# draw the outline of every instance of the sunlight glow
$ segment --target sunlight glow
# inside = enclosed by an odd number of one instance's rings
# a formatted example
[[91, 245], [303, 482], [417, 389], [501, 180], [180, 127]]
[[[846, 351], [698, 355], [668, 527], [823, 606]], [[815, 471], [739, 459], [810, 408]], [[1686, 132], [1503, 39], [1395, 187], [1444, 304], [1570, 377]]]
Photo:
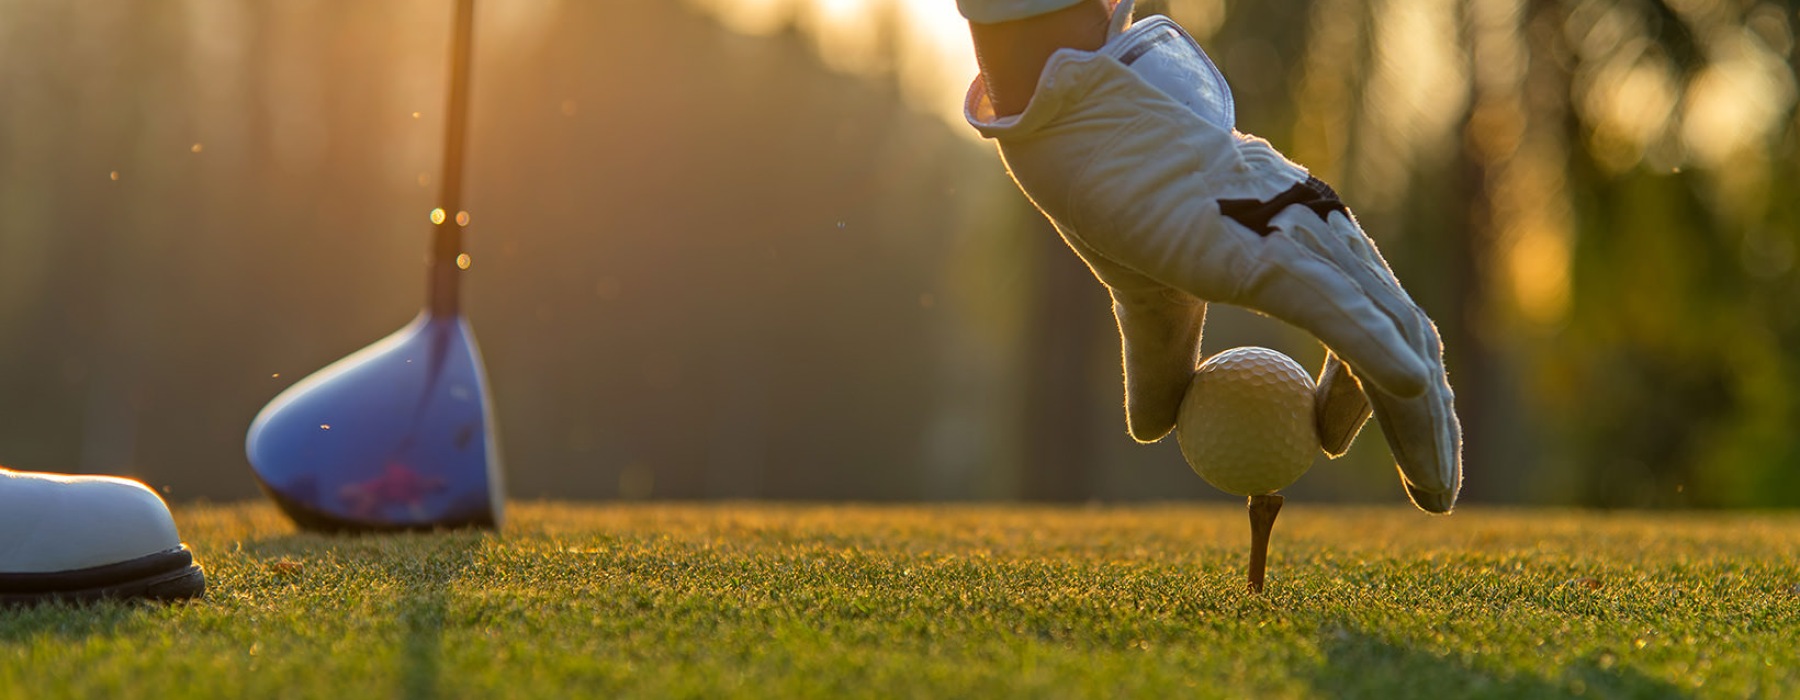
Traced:
[[1356, 175], [1363, 201], [1373, 208], [1387, 208], [1398, 202], [1405, 194], [1407, 174], [1419, 161], [1432, 161], [1444, 156], [1468, 93], [1468, 79], [1458, 43], [1457, 10], [1455, 0], [1383, 0], [1373, 11], [1383, 20], [1375, 24], [1372, 45], [1376, 53], [1376, 66], [1369, 80], [1361, 137], [1373, 146], [1360, 155]]
[[1512, 297], [1513, 305], [1525, 320], [1540, 325], [1553, 325], [1566, 317], [1571, 297], [1570, 269], [1572, 254], [1573, 224], [1561, 159], [1562, 148], [1541, 138], [1534, 138], [1500, 170], [1492, 192], [1498, 230], [1497, 250], [1501, 258], [1498, 273]]
[[796, 9], [805, 0], [691, 0], [692, 4], [712, 15], [728, 28], [739, 33], [755, 36], [767, 36], [775, 34], [793, 23]]
[[962, 99], [969, 83], [978, 70], [966, 23], [949, 3], [912, 2], [898, 2], [895, 19], [898, 25], [898, 75], [904, 95], [917, 109], [943, 117], [958, 133], [973, 136], [961, 114]]
[[477, 10], [478, 41], [491, 41], [502, 46], [519, 46], [532, 44], [549, 30], [560, 11], [561, 0], [505, 0], [501, 2], [478, 3]]
[[1522, 28], [1523, 3], [1519, 0], [1479, 0], [1467, 6], [1471, 39], [1473, 105], [1464, 129], [1465, 143], [1487, 167], [1506, 163], [1518, 148], [1524, 136], [1529, 109], [1524, 103], [1527, 54]]
[[914, 109], [942, 118], [957, 133], [976, 139], [961, 116], [962, 96], [977, 69], [965, 22], [952, 2], [926, 2], [919, 0], [689, 0], [690, 4], [712, 16], [729, 29], [752, 36], [768, 36], [793, 27], [809, 38], [822, 63], [836, 71], [866, 77], [896, 79], [906, 100]]
[[835, 71], [861, 75], [876, 74], [884, 70], [893, 53], [883, 40], [882, 26], [891, 15], [891, 5], [879, 0], [814, 0], [803, 7], [800, 24], [814, 41], [818, 56]]
[[1636, 166], [1648, 148], [1664, 138], [1679, 96], [1676, 68], [1660, 49], [1643, 38], [1634, 38], [1601, 63], [1599, 68], [1577, 79], [1583, 111], [1590, 116], [1595, 126], [1590, 138], [1590, 148], [1601, 164], [1616, 173]]
[[1525, 26], [1525, 3], [1521, 0], [1477, 0], [1467, 5], [1473, 65], [1471, 85], [1474, 103], [1463, 131], [1466, 147], [1481, 166], [1483, 185], [1490, 207], [1488, 224], [1493, 232], [1493, 261], [1484, 267], [1499, 300], [1527, 326], [1555, 327], [1567, 318], [1571, 301], [1574, 228], [1564, 166], [1567, 151], [1562, 124], [1555, 118], [1542, 118], [1529, 107], [1528, 49]]
[[1227, 4], [1225, 0], [1167, 0], [1167, 15], [1181, 25], [1199, 41], [1204, 42], [1215, 34], [1223, 23], [1226, 15]]
[[[978, 69], [966, 22], [950, 0], [687, 0], [691, 4], [733, 31], [752, 36], [769, 36], [792, 28], [809, 38], [821, 62], [835, 71], [872, 78], [893, 77], [911, 108], [941, 118], [956, 133], [972, 139], [980, 137], [967, 127], [961, 109], [963, 95]], [[1203, 41], [1211, 36], [1225, 20], [1226, 0], [1169, 0], [1166, 11]]]
[[1781, 126], [1779, 120], [1795, 104], [1796, 88], [1790, 69], [1747, 29], [1722, 30], [1708, 41], [1713, 60], [1693, 81], [1688, 89], [1682, 136], [1692, 156], [1707, 166], [1720, 167], [1739, 152], [1760, 147]]
[[[187, 43], [187, 70], [193, 79], [191, 83], [192, 99], [198, 103], [196, 111], [229, 110], [234, 108], [250, 81], [250, 63], [247, 59], [252, 45], [252, 34], [247, 28], [252, 18], [251, 11], [242, 3], [183, 0], [181, 7]], [[250, 132], [245, 120], [216, 120], [205, 124], [207, 139], [227, 152], [238, 152], [243, 148]]]
[[1348, 141], [1344, 136], [1351, 120], [1353, 97], [1349, 87], [1360, 83], [1359, 62], [1345, 59], [1359, 52], [1363, 39], [1358, 23], [1344, 20], [1354, 10], [1348, 0], [1317, 0], [1307, 28], [1309, 40], [1302, 63], [1303, 69], [1296, 91], [1298, 100], [1310, 106], [1300, 112], [1294, 128], [1294, 157], [1307, 164], [1314, 174], [1328, 182], [1346, 183]]
[[1531, 321], [1542, 324], [1552, 323], [1564, 317], [1569, 303], [1569, 279], [1570, 251], [1567, 238], [1546, 227], [1523, 226], [1511, 232], [1513, 244], [1506, 254], [1514, 299], [1522, 314]]

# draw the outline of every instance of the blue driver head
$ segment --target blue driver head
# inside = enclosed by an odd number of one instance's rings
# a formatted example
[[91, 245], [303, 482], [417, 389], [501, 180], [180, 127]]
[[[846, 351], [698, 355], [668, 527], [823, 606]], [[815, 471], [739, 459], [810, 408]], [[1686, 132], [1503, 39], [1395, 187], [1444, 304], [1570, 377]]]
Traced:
[[285, 390], [258, 414], [247, 435], [247, 453], [255, 474], [271, 498], [303, 528], [330, 531], [370, 531], [498, 526], [503, 514], [501, 470], [482, 362], [468, 323], [462, 316], [425, 313], [398, 332], [317, 372]]

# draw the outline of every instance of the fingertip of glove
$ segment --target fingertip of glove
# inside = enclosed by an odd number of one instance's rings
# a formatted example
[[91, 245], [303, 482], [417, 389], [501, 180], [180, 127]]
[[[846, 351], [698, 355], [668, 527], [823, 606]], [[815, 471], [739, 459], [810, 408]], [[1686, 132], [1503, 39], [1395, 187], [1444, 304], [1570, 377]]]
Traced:
[[1158, 442], [1172, 432], [1175, 427], [1173, 421], [1132, 420], [1128, 414], [1128, 434], [1135, 441], [1141, 444], [1150, 444]]
[[1457, 500], [1459, 489], [1452, 489], [1446, 492], [1428, 492], [1415, 488], [1411, 483], [1403, 482], [1408, 497], [1417, 508], [1430, 514], [1449, 514], [1453, 510]]
[[[1151, 390], [1141, 383], [1133, 384], [1128, 381], [1125, 405], [1128, 434], [1137, 442], [1147, 444], [1158, 442], [1174, 430], [1180, 420], [1181, 408], [1188, 386], [1186, 381], [1170, 382], [1160, 385], [1160, 390]], [[1146, 374], [1140, 373], [1136, 376], [1141, 379]]]

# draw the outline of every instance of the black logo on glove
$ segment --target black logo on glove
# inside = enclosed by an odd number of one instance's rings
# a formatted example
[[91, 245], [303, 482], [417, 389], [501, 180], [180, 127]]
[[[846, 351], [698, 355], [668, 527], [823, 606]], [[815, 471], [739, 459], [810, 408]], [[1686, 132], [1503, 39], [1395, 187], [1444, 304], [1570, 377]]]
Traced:
[[1293, 186], [1269, 200], [1239, 199], [1218, 199], [1221, 213], [1262, 236], [1267, 236], [1275, 232], [1269, 222], [1288, 206], [1300, 205], [1312, 210], [1323, 222], [1333, 210], [1349, 216], [1349, 210], [1329, 185], [1315, 177], [1309, 176], [1307, 180]]

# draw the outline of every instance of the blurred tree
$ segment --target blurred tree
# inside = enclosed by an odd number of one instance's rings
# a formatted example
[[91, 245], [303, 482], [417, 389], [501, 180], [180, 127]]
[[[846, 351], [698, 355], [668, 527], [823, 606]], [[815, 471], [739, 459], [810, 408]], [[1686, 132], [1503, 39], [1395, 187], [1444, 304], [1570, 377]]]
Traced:
[[1793, 164], [1799, 160], [1791, 4], [1689, 1], [1683, 2], [1565, 2], [1560, 20], [1561, 55], [1569, 57], [1574, 120], [1569, 121], [1569, 179], [1577, 219], [1568, 317], [1547, 334], [1555, 350], [1537, 356], [1546, 378], [1573, 385], [1546, 395], [1569, 461], [1579, 466], [1581, 501], [1609, 505], [1800, 505], [1800, 409], [1800, 340], [1792, 310], [1800, 300], [1794, 261], [1800, 230], [1793, 204], [1800, 195]]

